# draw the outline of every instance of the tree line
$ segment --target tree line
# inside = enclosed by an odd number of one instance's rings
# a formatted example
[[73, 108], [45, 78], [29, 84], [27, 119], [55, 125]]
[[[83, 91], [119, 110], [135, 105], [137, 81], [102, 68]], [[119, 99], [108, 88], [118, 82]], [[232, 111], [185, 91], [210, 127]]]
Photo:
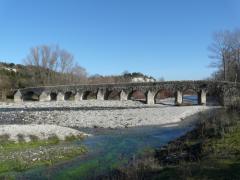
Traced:
[[213, 41], [211, 45], [209, 46], [210, 54], [210, 58], [213, 59], [211, 66], [217, 68], [217, 71], [213, 73], [212, 78], [216, 80], [220, 80], [236, 82], [240, 82], [240, 29], [235, 29], [237, 30], [229, 31], [230, 30], [221, 31], [214, 33], [213, 37]]

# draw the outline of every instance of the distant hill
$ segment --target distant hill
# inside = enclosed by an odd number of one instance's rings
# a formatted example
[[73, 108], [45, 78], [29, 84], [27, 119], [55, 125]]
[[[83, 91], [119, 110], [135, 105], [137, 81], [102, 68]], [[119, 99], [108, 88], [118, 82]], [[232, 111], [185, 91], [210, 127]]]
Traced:
[[128, 73], [124, 73], [121, 75], [115, 75], [107, 76], [103, 76], [96, 74], [98, 75], [89, 76], [87, 80], [87, 83], [90, 84], [107, 83], [125, 83], [130, 82], [128, 83], [135, 82], [153, 82], [157, 80], [152, 77], [148, 76], [138, 72], [130, 73], [126, 72]]
[[34, 66], [27, 66], [18, 64], [10, 63], [6, 63], [0, 62], [0, 89], [15, 89], [29, 87], [37, 86], [56, 85], [63, 84], [80, 83], [82, 79], [82, 78], [77, 76], [73, 74], [61, 73], [50, 70], [45, 68]]
[[130, 79], [131, 82], [155, 82], [156, 80], [156, 79], [150, 76], [148, 76], [138, 72], [133, 72], [135, 73], [124, 73], [123, 76], [128, 79]]
[[6, 63], [0, 62], [0, 88], [3, 89], [11, 89], [22, 88], [26, 87], [33, 86], [43, 85], [43, 82], [39, 76], [39, 71], [40, 71], [43, 73], [41, 74], [48, 73], [48, 70], [42, 68], [31, 66], [26, 66], [18, 64], [10, 63]]
[[0, 88], [3, 89], [12, 89], [16, 88], [25, 87], [30, 84], [31, 84], [31, 75], [29, 71], [25, 66], [21, 65], [16, 65], [12, 63], [4, 63], [0, 62]]

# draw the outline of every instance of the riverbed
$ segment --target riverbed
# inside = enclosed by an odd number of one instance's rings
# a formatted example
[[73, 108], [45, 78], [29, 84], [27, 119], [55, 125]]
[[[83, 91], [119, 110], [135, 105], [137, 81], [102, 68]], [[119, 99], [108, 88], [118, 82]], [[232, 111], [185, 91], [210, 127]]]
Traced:
[[101, 129], [81, 128], [80, 130], [84, 132], [93, 134], [93, 136], [89, 137], [82, 141], [76, 141], [73, 143], [83, 143], [89, 150], [87, 154], [81, 157], [77, 157], [71, 161], [66, 162], [49, 167], [43, 167], [34, 169], [21, 173], [16, 174], [18, 178], [41, 179], [46, 179], [50, 178], [59, 179], [70, 179], [74, 178], [83, 179], [90, 179], [106, 173], [119, 166], [127, 162], [145, 151], [151, 150], [160, 146], [182, 135], [183, 135], [194, 127], [195, 120], [197, 115], [190, 117], [179, 123], [166, 124], [161, 126], [149, 126], [121, 129]]
[[93, 100], [85, 101], [43, 102], [33, 102], [11, 103], [4, 103], [0, 104], [0, 124], [51, 124], [61, 126], [77, 128], [123, 128], [141, 126], [161, 125], [168, 123], [176, 123], [187, 117], [199, 112], [213, 108], [215, 106], [200, 106], [196, 105], [192, 106], [173, 106], [173, 99], [168, 99], [162, 104], [149, 105], [136, 101], [107, 101]]
[[174, 106], [167, 100], [161, 104], [148, 105], [135, 101], [99, 101], [94, 100], [90, 101], [83, 101], [77, 102], [73, 101], [57, 102], [34, 102], [12, 103], [4, 103], [0, 104], [0, 124], [40, 124], [42, 125], [51, 124], [73, 128], [92, 135], [82, 140], [77, 140], [71, 143], [85, 145], [88, 150], [86, 154], [75, 158], [70, 161], [66, 161], [49, 166], [42, 166], [22, 172], [13, 172], [9, 174], [20, 179], [93, 179], [98, 176], [105, 174], [119, 166], [123, 165], [132, 160], [136, 156], [146, 151], [152, 150], [163, 145], [176, 138], [183, 135], [194, 127], [194, 123], [197, 117], [197, 113], [207, 112], [217, 106]]

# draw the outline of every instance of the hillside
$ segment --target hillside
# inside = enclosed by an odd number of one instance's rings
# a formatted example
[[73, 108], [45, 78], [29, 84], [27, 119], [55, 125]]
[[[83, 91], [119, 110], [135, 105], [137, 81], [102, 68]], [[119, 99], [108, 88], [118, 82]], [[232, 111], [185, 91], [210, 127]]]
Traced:
[[33, 76], [35, 71], [34, 68], [26, 67], [22, 65], [16, 65], [12, 63], [8, 64], [6, 63], [0, 63], [0, 88], [3, 89], [11, 89], [24, 87], [29, 86], [36, 84], [32, 79]]

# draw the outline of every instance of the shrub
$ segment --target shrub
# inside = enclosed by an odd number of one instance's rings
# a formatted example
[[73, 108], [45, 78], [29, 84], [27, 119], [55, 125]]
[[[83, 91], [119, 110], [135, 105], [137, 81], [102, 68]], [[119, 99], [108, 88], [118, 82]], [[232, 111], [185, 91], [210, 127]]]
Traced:
[[4, 135], [0, 135], [0, 144], [4, 144], [9, 143], [9, 141], [10, 135], [6, 134], [2, 134]]
[[29, 135], [30, 140], [34, 142], [39, 141], [39, 138], [37, 136], [33, 135]]
[[25, 142], [25, 139], [23, 134], [19, 134], [17, 135], [18, 139], [18, 142], [22, 143], [20, 142]]

